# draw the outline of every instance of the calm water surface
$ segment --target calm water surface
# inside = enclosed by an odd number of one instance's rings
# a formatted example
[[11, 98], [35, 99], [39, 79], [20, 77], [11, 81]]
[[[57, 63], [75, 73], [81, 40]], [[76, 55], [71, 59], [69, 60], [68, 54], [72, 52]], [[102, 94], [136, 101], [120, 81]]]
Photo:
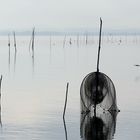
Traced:
[[[83, 137], [84, 133], [80, 131], [81, 122], [80, 121], [81, 116], [80, 111], [80, 85], [84, 77], [89, 73], [96, 70], [96, 63], [98, 42], [97, 38], [92, 36], [88, 38], [88, 42], [87, 45], [83, 36], [79, 36], [79, 41], [77, 41], [77, 37], [73, 36], [71, 37], [69, 35], [64, 43], [64, 36], [51, 36], [51, 41], [49, 36], [36, 36], [35, 41], [35, 48], [34, 57], [32, 57], [32, 50], [29, 51], [29, 46], [30, 36], [17, 36], [17, 52], [15, 55], [13, 40], [11, 37], [11, 42], [10, 51], [9, 49], [6, 36], [0, 36], [0, 72], [3, 76], [2, 86], [1, 109], [1, 116], [0, 139], [5, 140], [66, 140], [62, 116], [65, 97], [66, 82], [70, 82], [69, 89], [67, 109], [65, 119], [68, 140], [88, 140], [92, 139]], [[112, 38], [103, 37], [101, 53], [100, 70], [109, 76], [114, 83], [116, 89], [118, 106], [121, 111], [116, 118], [116, 123], [109, 127], [115, 128], [115, 132], [114, 136], [107, 137], [105, 140], [109, 140], [113, 139], [118, 140], [140, 140], [140, 67], [133, 66], [136, 64], [140, 64], [140, 36], [119, 37], [117, 36]], [[120, 42], [120, 38], [123, 40]], [[70, 42], [70, 38], [71, 38], [71, 45]]]

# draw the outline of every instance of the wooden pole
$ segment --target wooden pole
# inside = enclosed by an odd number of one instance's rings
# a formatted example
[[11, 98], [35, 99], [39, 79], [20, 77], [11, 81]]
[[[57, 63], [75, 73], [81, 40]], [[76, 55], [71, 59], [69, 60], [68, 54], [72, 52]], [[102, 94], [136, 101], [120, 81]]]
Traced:
[[34, 26], [32, 33], [32, 51], [34, 55], [34, 40], [35, 32], [35, 28]]
[[1, 74], [0, 83], [0, 99], [1, 97], [1, 88], [2, 80], [2, 76]]
[[2, 76], [1, 74], [0, 83], [0, 124], [2, 128], [1, 114], [1, 88], [2, 80]]
[[65, 133], [65, 139], [68, 140], [67, 131], [65, 119], [63, 116], [63, 121]]
[[96, 79], [96, 88], [95, 99], [94, 110], [94, 114], [96, 117], [96, 110], [97, 96], [98, 92], [99, 78], [99, 61], [100, 55], [101, 43], [101, 39], [102, 25], [102, 20], [100, 17], [100, 27], [99, 38], [99, 42], [98, 53], [97, 66]]
[[101, 38], [102, 26], [102, 19], [100, 17], [100, 26], [99, 39], [99, 43], [98, 52], [97, 65], [97, 72], [99, 72], [99, 63], [100, 55], [101, 43]]
[[9, 51], [8, 56], [9, 54], [8, 58], [8, 62], [9, 72], [10, 70], [10, 35], [8, 33], [8, 43]]
[[66, 89], [66, 93], [65, 102], [63, 114], [63, 119], [65, 116], [66, 107], [67, 103], [67, 99], [68, 93], [69, 83], [67, 83]]
[[8, 33], [8, 45], [10, 48], [10, 35]]
[[10, 45], [9, 47], [9, 51], [8, 56], [8, 61], [9, 71], [10, 73]]
[[66, 140], [68, 139], [67, 136], [67, 132], [65, 120], [65, 114], [67, 102], [67, 98], [68, 94], [69, 83], [67, 83], [66, 89], [66, 93], [65, 102], [63, 114], [63, 121], [64, 125], [65, 135]]
[[30, 51], [30, 50], [32, 42], [32, 34], [31, 37], [29, 44], [29, 53]]
[[14, 37], [14, 41], [15, 53], [17, 51], [16, 44], [16, 42], [15, 31], [13, 33]]
[[88, 34], [87, 31], [85, 37], [86, 35], [86, 46], [88, 43]]

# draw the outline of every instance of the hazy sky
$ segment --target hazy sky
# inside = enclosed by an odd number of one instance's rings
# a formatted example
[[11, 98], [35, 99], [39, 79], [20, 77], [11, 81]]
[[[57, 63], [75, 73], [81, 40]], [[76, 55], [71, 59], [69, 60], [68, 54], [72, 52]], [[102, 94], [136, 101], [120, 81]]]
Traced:
[[97, 28], [99, 24], [99, 18], [102, 17], [104, 23], [103, 24], [104, 28], [109, 29], [107, 28], [116, 29], [140, 29], [140, 15], [139, 17], [140, 9], [140, 1], [138, 0], [0, 0], [0, 30], [15, 29], [19, 29], [19, 30], [32, 28], [34, 26], [40, 29], [59, 29], [82, 28]]

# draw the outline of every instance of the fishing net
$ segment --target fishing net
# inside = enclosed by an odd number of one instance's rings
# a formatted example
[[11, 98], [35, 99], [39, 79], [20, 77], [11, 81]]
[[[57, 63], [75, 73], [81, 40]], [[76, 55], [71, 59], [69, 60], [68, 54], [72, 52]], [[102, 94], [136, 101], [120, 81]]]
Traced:
[[99, 72], [92, 72], [86, 76], [82, 82], [80, 91], [81, 99], [81, 110], [86, 112], [88, 110], [92, 110], [90, 109], [95, 107], [96, 104], [96, 108], [102, 108], [103, 110], [107, 110], [109, 111], [114, 110], [118, 110], [117, 106], [116, 97], [116, 93], [115, 88], [113, 83], [109, 77], [103, 73]]
[[97, 116], [92, 116], [92, 114], [91, 113], [85, 114], [81, 114], [80, 133], [81, 137], [82, 140], [112, 140], [115, 133], [116, 125], [116, 120], [117, 112], [113, 112], [111, 113], [107, 111], [106, 113], [98, 114], [95, 115]]

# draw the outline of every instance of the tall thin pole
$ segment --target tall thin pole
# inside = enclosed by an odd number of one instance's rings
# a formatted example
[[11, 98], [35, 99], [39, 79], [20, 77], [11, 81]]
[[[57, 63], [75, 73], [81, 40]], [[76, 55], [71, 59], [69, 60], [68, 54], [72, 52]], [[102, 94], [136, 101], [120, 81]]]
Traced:
[[94, 110], [94, 114], [96, 117], [96, 110], [97, 96], [98, 92], [99, 78], [99, 61], [100, 55], [101, 43], [101, 39], [102, 25], [102, 20], [100, 17], [100, 27], [99, 38], [99, 42], [98, 53], [97, 66], [96, 79], [96, 88], [95, 99]]
[[63, 114], [63, 119], [65, 116], [65, 114], [67, 102], [68, 91], [69, 83], [67, 83], [66, 89], [66, 93], [65, 102]]
[[10, 47], [9, 45], [9, 50], [8, 57], [8, 61], [9, 73], [10, 71]]
[[86, 46], [88, 43], [88, 35], [87, 31], [85, 36], [86, 40]]
[[101, 43], [101, 38], [102, 26], [102, 19], [100, 17], [100, 27], [99, 38], [99, 42], [98, 53], [97, 66], [97, 72], [99, 72], [99, 63], [100, 55]]
[[1, 97], [1, 88], [2, 80], [2, 76], [1, 74], [0, 81], [0, 99]]
[[32, 42], [32, 34], [31, 37], [29, 44], [29, 53], [30, 51], [30, 50]]
[[15, 53], [17, 51], [16, 44], [16, 42], [15, 31], [13, 33], [14, 37], [14, 41]]
[[1, 74], [0, 83], [0, 126], [2, 127], [1, 114], [1, 88], [2, 80], [2, 76]]
[[8, 45], [10, 48], [10, 35], [8, 33]]
[[8, 41], [9, 53], [8, 52], [9, 55], [8, 62], [9, 72], [10, 70], [10, 35], [8, 33]]
[[63, 121], [64, 125], [65, 135], [66, 140], [68, 139], [67, 134], [67, 130], [65, 120], [65, 114], [67, 102], [68, 91], [69, 83], [67, 83], [66, 89], [66, 93], [65, 102], [63, 114]]
[[33, 28], [32, 35], [32, 51], [34, 55], [34, 38], [35, 32], [35, 28]]

